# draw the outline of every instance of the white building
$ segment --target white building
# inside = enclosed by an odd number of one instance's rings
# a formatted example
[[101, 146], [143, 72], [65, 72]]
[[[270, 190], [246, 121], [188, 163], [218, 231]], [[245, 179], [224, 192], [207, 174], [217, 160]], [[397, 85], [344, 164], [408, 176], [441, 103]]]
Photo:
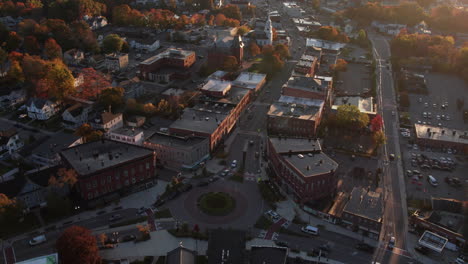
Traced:
[[16, 130], [12, 128], [4, 131], [0, 131], [0, 155], [4, 154], [3, 153], [3, 152], [7, 152], [11, 155], [24, 146], [24, 142], [20, 139], [18, 134]]
[[103, 130], [108, 132], [119, 128], [123, 127], [123, 114], [121, 113], [114, 114], [110, 111], [106, 111], [102, 113], [97, 115], [93, 118], [91, 120], [90, 125], [95, 129]]
[[291, 17], [302, 17], [305, 15], [305, 11], [295, 2], [283, 2], [283, 10]]
[[143, 130], [139, 129], [131, 128], [123, 128], [123, 127], [111, 131], [105, 134], [107, 138], [112, 140], [130, 144], [138, 145], [142, 145], [144, 140], [144, 134]]
[[31, 98], [26, 104], [27, 111], [28, 113], [28, 117], [32, 119], [43, 120], [47, 120], [58, 112], [59, 108], [57, 103], [46, 99], [40, 98]]
[[130, 47], [139, 51], [147, 53], [149, 52], [153, 52], [160, 48], [160, 42], [161, 41], [157, 40], [152, 43], [146, 44], [138, 42], [134, 40], [131, 40], [130, 43]]
[[255, 73], [247, 72], [242, 72], [232, 83], [233, 86], [247, 89], [257, 91], [261, 89], [266, 82], [266, 74]]
[[63, 119], [62, 123], [65, 128], [73, 130], [79, 127], [84, 124], [88, 122], [88, 116], [91, 110], [91, 106], [80, 103], [76, 103], [70, 107], [65, 110], [62, 114], [62, 119]]

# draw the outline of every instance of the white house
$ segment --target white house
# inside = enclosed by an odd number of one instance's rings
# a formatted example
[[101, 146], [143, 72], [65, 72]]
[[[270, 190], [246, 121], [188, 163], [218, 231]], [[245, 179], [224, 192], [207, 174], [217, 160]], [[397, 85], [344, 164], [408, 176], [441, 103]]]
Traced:
[[94, 30], [107, 26], [108, 22], [106, 18], [102, 16], [88, 17], [90, 16], [85, 15], [83, 18], [90, 27], [93, 31]]
[[18, 133], [17, 133], [16, 129], [12, 128], [4, 131], [0, 131], [0, 153], [4, 153], [8, 152], [8, 154], [13, 155], [17, 151], [24, 146], [24, 144], [19, 137]]
[[70, 107], [65, 110], [62, 114], [62, 119], [63, 119], [62, 123], [65, 128], [73, 130], [79, 127], [84, 124], [88, 122], [88, 116], [91, 110], [91, 106], [89, 105], [84, 104], [80, 103], [76, 103]]
[[93, 118], [91, 118], [90, 123], [91, 126], [95, 129], [103, 130], [108, 132], [119, 128], [123, 127], [123, 114], [121, 113], [114, 114], [110, 111], [104, 111], [103, 113], [99, 114], [98, 114]]
[[85, 58], [84, 52], [80, 50], [76, 49], [71, 49], [63, 53], [65, 54], [64, 55], [63, 58], [64, 61], [67, 65], [76, 66], [80, 64]]
[[131, 128], [123, 128], [123, 127], [111, 131], [107, 133], [106, 132], [106, 137], [112, 140], [137, 145], [142, 145], [144, 140], [144, 134], [143, 130], [139, 129]]
[[19, 89], [13, 89], [5, 91], [4, 92], [4, 93], [0, 95], [0, 108], [5, 109], [11, 108], [16, 106], [17, 105], [25, 102], [27, 97], [26, 94], [27, 96], [25, 89], [21, 88], [17, 88]]
[[153, 52], [160, 48], [160, 42], [161, 41], [157, 40], [152, 43], [148, 44], [140, 43], [134, 40], [131, 40], [130, 43], [130, 47], [139, 51], [146, 52]]
[[32, 119], [43, 120], [47, 120], [54, 115], [59, 111], [59, 107], [57, 103], [47, 99], [39, 98], [30, 98], [26, 104], [27, 111], [28, 113], [28, 117]]

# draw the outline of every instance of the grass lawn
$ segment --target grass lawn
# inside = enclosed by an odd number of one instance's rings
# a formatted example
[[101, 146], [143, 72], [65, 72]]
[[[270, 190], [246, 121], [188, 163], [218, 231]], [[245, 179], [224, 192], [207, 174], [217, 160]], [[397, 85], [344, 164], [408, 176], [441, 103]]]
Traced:
[[155, 212], [154, 214], [155, 218], [171, 218], [172, 216], [172, 215], [169, 209], [163, 209], [163, 210]]
[[222, 192], [210, 192], [203, 195], [199, 197], [198, 202], [198, 207], [206, 214], [216, 216], [223, 216], [229, 214], [235, 207], [235, 201], [229, 194]]
[[274, 223], [264, 215], [261, 215], [255, 224], [254, 227], [260, 229], [266, 230]]

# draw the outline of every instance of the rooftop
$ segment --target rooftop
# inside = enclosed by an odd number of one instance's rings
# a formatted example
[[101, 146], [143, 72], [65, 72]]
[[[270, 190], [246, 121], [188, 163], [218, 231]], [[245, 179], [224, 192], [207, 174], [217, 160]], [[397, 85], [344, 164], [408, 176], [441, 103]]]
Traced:
[[324, 93], [327, 90], [328, 86], [328, 82], [318, 78], [301, 76], [291, 76], [288, 81], [284, 84], [284, 87], [287, 87], [296, 89], [300, 89], [306, 91], [311, 91]]
[[231, 82], [227, 81], [217, 80], [213, 79], [209, 79], [201, 89], [203, 91], [218, 92], [222, 92], [223, 94], [227, 92], [231, 89]]
[[146, 142], [162, 145], [171, 146], [179, 148], [190, 148], [194, 145], [196, 145], [204, 141], [207, 141], [207, 138], [199, 137], [184, 137], [157, 132], [156, 133], [146, 140]]
[[253, 73], [249, 72], [243, 72], [233, 81], [233, 85], [238, 86], [249, 89], [254, 89], [258, 86], [257, 85], [264, 81], [266, 78], [266, 74]]
[[211, 231], [209, 237], [207, 254], [208, 258], [208, 264], [233, 264], [244, 263], [245, 247], [245, 232], [236, 230], [231, 230], [217, 229]]
[[352, 105], [357, 106], [361, 113], [369, 113], [373, 114], [375, 113], [374, 102], [373, 97], [364, 98], [362, 97], [356, 96], [348, 97], [344, 96], [346, 97], [336, 97], [334, 103], [332, 107], [332, 109], [336, 110], [340, 105]]
[[[221, 105], [227, 104], [232, 106], [236, 105], [241, 101], [243, 97], [247, 95], [250, 91], [243, 88], [237, 87], [233, 87], [222, 97], [215, 97], [208, 95], [203, 95], [199, 97], [199, 101], [204, 102], [205, 102], [206, 107], [209, 103], [209, 105], [215, 109], [212, 110], [216, 111], [220, 111], [219, 109]], [[218, 106], [215, 105], [218, 104]]]
[[432, 232], [426, 230], [420, 238], [418, 242], [419, 244], [423, 246], [431, 249], [439, 253], [444, 249], [446, 244], [448, 241], [448, 239], [444, 237], [438, 235]]
[[333, 160], [325, 154], [321, 152], [317, 153], [312, 151], [313, 152], [306, 152], [298, 154], [282, 154], [283, 158], [292, 166], [294, 167], [304, 175], [304, 177], [311, 177], [334, 171], [338, 168], [338, 164]]
[[115, 129], [109, 133], [116, 134], [127, 136], [135, 136], [139, 134], [144, 132], [144, 130], [137, 128], [122, 127], [117, 129]]
[[322, 107], [323, 109], [324, 101], [322, 100], [316, 100], [312, 99], [300, 98], [288, 96], [283, 96], [279, 99], [283, 100], [271, 104], [268, 113], [269, 116], [276, 116], [291, 117], [299, 119], [310, 120], [315, 120], [317, 116], [321, 111]]
[[[220, 110], [213, 111], [212, 109], [206, 109], [203, 105], [192, 108], [186, 108], [183, 113], [181, 117], [171, 124], [170, 129], [178, 129], [188, 131], [193, 131], [210, 134], [214, 132], [220, 123], [227, 117], [232, 107], [226, 104], [225, 103], [226, 107], [220, 105]], [[225, 110], [228, 109], [228, 111]]]
[[229, 73], [225, 71], [221, 71], [219, 70], [215, 72], [208, 76], [207, 79], [222, 79]]
[[41, 143], [30, 152], [35, 155], [52, 159], [55, 155], [60, 153], [63, 150], [67, 148], [72, 145], [80, 139], [80, 137], [73, 134], [63, 133], [57, 133], [52, 137], [48, 137], [40, 139]]
[[321, 143], [317, 140], [305, 139], [303, 138], [269, 137], [269, 140], [273, 146], [276, 152], [280, 154], [288, 154], [290, 150], [294, 153], [315, 152], [321, 152]]
[[166, 90], [162, 93], [160, 94], [167, 96], [180, 96], [186, 91], [182, 89], [172, 88], [170, 88]]
[[380, 192], [367, 191], [366, 189], [358, 187], [354, 187], [351, 193], [350, 198], [344, 209], [346, 212], [368, 218], [381, 223], [383, 210], [382, 196]]
[[250, 254], [250, 264], [285, 264], [287, 259], [288, 252], [288, 248], [283, 247], [269, 246], [252, 246]]
[[189, 56], [196, 53], [193, 51], [183, 50], [181, 49], [169, 48], [164, 51], [154, 56], [149, 58], [139, 64], [146, 65], [150, 65], [161, 59], [166, 58], [182, 59], [186, 59]]
[[153, 154], [152, 150], [143, 147], [105, 139], [100, 140], [102, 141], [91, 142], [79, 145], [62, 151], [61, 154], [76, 171], [77, 171], [78, 175], [88, 175], [123, 163], [132, 161]]
[[167, 253], [166, 262], [164, 263], [169, 264], [195, 264], [196, 262], [196, 252], [183, 247], [184, 246], [179, 246], [179, 247]]
[[415, 124], [416, 137], [418, 138], [435, 140], [440, 141], [450, 142], [462, 144], [468, 144], [468, 131], [457, 130], [444, 127], [439, 127], [427, 125]]
[[18, 262], [15, 263], [17, 264], [55, 264], [59, 263], [58, 261], [58, 257], [57, 253], [52, 254], [43, 256], [37, 257], [30, 259]]
[[306, 47], [310, 47], [319, 48], [337, 51], [343, 48], [346, 44], [342, 43], [328, 41], [320, 39], [308, 38], [306, 40]]

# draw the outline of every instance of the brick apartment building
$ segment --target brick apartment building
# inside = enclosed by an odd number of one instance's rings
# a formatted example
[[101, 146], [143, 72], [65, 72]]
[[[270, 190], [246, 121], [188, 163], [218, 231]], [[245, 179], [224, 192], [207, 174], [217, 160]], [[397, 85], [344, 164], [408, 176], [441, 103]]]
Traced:
[[78, 176], [78, 180], [75, 187], [83, 202], [90, 206], [94, 206], [100, 202], [112, 200], [117, 198], [122, 194], [129, 191], [133, 188], [144, 187], [147, 183], [152, 185], [156, 175], [156, 154], [151, 150], [143, 147], [110, 140], [105, 139], [95, 142], [90, 142], [66, 149], [61, 152], [63, 162], [69, 167], [75, 170]]
[[268, 133], [271, 135], [278, 135], [294, 137], [312, 138], [316, 136], [317, 129], [321, 121], [324, 104], [324, 100], [311, 99], [286, 96], [282, 95], [277, 102], [271, 104], [270, 108], [267, 114], [268, 116], [267, 123]]
[[306, 98], [324, 100], [328, 106], [330, 102], [332, 83], [332, 78], [319, 78], [299, 76], [291, 76], [286, 83], [282, 86], [282, 95]]
[[337, 181], [335, 174], [338, 164], [321, 151], [321, 147], [319, 142], [315, 140], [296, 138], [269, 137], [267, 145], [268, 167], [271, 174], [282, 189], [295, 197], [296, 202], [303, 204], [327, 198], [333, 197], [335, 193]]
[[[208, 137], [209, 141], [210, 151], [212, 151], [231, 131], [236, 124], [242, 112], [251, 100], [252, 90], [242, 88], [227, 86], [223, 85], [221, 89], [219, 86], [214, 86], [210, 89], [201, 90], [205, 95], [199, 98], [200, 104], [190, 108], [186, 108], [181, 117], [172, 124], [169, 128], [171, 134], [186, 136], [193, 136]], [[212, 95], [225, 95], [221, 97]], [[228, 91], [220, 90], [225, 89]]]
[[170, 48], [144, 61], [139, 64], [140, 75], [142, 79], [154, 81], [163, 81], [168, 82], [173, 79], [189, 78], [190, 76], [189, 68], [195, 63], [196, 59], [196, 55], [194, 51], [191, 51], [179, 49]]
[[303, 54], [297, 63], [294, 68], [294, 72], [299, 75], [309, 76], [313, 77], [317, 69], [318, 59], [318, 58], [311, 55], [309, 55]]
[[434, 148], [445, 149], [449, 148], [458, 152], [466, 154], [468, 153], [468, 131], [464, 131], [442, 127], [433, 126], [427, 125], [415, 124], [415, 128], [416, 142], [421, 146]]

